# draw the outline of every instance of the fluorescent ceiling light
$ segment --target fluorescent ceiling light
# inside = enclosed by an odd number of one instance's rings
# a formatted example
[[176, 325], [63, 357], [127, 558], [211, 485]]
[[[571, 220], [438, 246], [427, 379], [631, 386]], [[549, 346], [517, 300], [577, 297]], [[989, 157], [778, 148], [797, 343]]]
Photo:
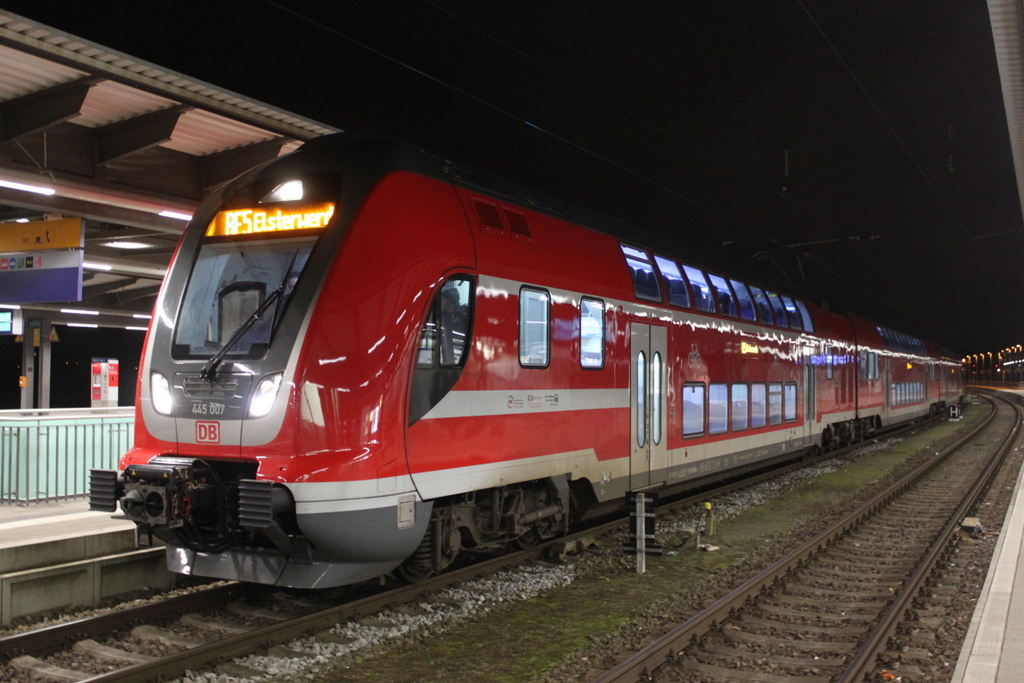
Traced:
[[84, 262], [82, 267], [95, 270], [108, 271], [112, 270], [112, 266], [108, 264], [104, 264], [89, 262]]
[[10, 304], [0, 304], [0, 309], [20, 310], [21, 306], [20, 305]]
[[99, 315], [99, 311], [82, 309], [65, 309], [64, 308], [60, 309], [61, 313], [73, 314], [90, 315]]
[[35, 193], [45, 195], [54, 195], [56, 191], [52, 188], [21, 183], [4, 180], [0, 180], [0, 187]]
[[164, 210], [158, 214], [163, 217], [171, 218], [188, 221], [192, 219], [192, 214], [185, 213], [172, 211], [168, 210]]
[[127, 326], [123, 329], [129, 330], [140, 331], [148, 331], [148, 327], [134, 326]]
[[15, 222], [20, 223], [26, 223], [30, 222], [30, 219], [26, 218], [20, 218], [15, 220]]
[[131, 317], [138, 319], [145, 319], [147, 320], [152, 319], [152, 315], [146, 314], [140, 314], [136, 313]]
[[147, 249], [155, 247], [156, 245], [150, 243], [130, 241], [118, 240], [104, 243], [101, 245], [110, 248], [129, 250]]
[[66, 326], [71, 327], [94, 328], [98, 328], [98, 324], [84, 323], [65, 323]]

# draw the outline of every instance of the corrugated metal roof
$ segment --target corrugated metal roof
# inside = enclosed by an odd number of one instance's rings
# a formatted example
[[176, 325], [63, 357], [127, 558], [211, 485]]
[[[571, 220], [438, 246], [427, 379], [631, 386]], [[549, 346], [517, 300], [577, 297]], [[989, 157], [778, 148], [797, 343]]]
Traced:
[[163, 143], [163, 147], [194, 155], [201, 156], [278, 137], [262, 129], [222, 117], [203, 110], [192, 110], [181, 116], [169, 142]]
[[4, 46], [0, 44], [0, 96], [0, 102], [16, 98], [84, 77], [87, 73]]
[[[339, 131], [334, 128], [128, 56], [0, 9], [0, 105], [29, 95], [53, 96], [52, 118], [23, 122], [0, 132], [19, 143], [0, 147], [9, 151], [0, 160], [0, 172], [16, 180], [36, 177], [41, 171], [57, 192], [51, 197], [22, 197], [18, 191], [0, 188], [7, 205], [23, 207], [34, 219], [41, 212], [70, 212], [87, 217], [86, 257], [114, 268], [111, 272], [91, 272], [84, 291], [90, 305], [123, 315], [151, 310], [159, 281], [176, 242], [163, 233], [179, 233], [186, 222], [163, 217], [162, 210], [189, 214], [202, 194], [228, 179], [224, 176], [241, 171], [246, 159], [260, 159], [274, 153], [272, 145], [230, 158], [224, 163], [205, 164], [201, 157], [266, 141], [281, 141], [280, 155], [293, 151], [310, 138]], [[91, 136], [81, 129], [99, 129], [183, 105], [168, 139], [151, 148], [145, 141], [163, 139], [168, 132], [160, 126], [170, 119], [141, 120], [139, 127], [112, 127], [108, 135]], [[129, 234], [152, 244], [145, 252], [122, 252], [109, 246], [108, 234], [112, 240]], [[98, 173], [93, 140], [104, 140], [114, 152]], [[46, 92], [77, 80], [89, 84], [87, 93], [78, 88]], [[59, 151], [46, 155], [48, 139], [56, 141], [50, 149]], [[38, 148], [42, 148], [42, 162], [31, 155]], [[126, 144], [118, 148], [118, 136], [125, 133]], [[11, 110], [32, 115], [32, 107]], [[77, 115], [67, 117], [80, 102]]]
[[[83, 104], [80, 115], [72, 119], [71, 122], [86, 127], [95, 128], [176, 105], [176, 101], [112, 81], [104, 81], [91, 88]], [[5, 75], [0, 70], [0, 80]]]
[[[0, 101], [38, 91], [86, 75], [99, 74], [134, 90], [142, 89], [173, 103], [187, 103], [207, 112], [213, 117], [218, 115], [245, 125], [235, 127], [225, 124], [220, 128], [227, 137], [220, 144], [209, 140], [193, 144], [178, 142], [167, 143], [172, 149], [182, 145], [187, 149], [217, 151], [253, 141], [281, 136], [302, 140], [340, 131], [331, 127], [112, 50], [64, 32], [7, 12], [0, 12], [0, 40], [8, 46], [0, 45]], [[92, 109], [74, 122], [93, 127], [150, 111], [157, 100], [148, 101], [138, 93], [119, 110], [115, 101], [103, 97], [111, 92], [105, 85], [104, 91], [89, 96]], [[264, 130], [263, 136], [246, 139], [243, 131]], [[183, 138], [193, 139], [196, 133], [188, 131]]]

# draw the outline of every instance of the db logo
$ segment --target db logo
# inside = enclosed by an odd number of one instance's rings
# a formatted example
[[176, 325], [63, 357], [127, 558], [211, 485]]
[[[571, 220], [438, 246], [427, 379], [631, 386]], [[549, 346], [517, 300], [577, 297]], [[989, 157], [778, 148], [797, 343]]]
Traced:
[[220, 426], [219, 422], [208, 422], [198, 421], [196, 424], [196, 441], [199, 443], [220, 443]]

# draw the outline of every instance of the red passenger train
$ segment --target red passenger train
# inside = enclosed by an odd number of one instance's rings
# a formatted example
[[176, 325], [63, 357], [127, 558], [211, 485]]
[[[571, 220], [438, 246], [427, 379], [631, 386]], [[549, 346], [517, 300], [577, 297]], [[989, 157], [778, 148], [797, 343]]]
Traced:
[[962, 393], [959, 365], [922, 341], [715, 273], [608, 235], [613, 225], [383, 136], [342, 134], [309, 142], [300, 150], [249, 172], [206, 201], [187, 228], [159, 297], [142, 358], [136, 414], [136, 444], [115, 471], [93, 471], [92, 509], [117, 509], [166, 542], [169, 568], [180, 573], [306, 588], [337, 586], [393, 572], [413, 580], [443, 569], [463, 549], [530, 543], [562, 533], [586, 514], [620, 503], [629, 490], [671, 490], [823, 447], [855, 442], [883, 426], [938, 411]]

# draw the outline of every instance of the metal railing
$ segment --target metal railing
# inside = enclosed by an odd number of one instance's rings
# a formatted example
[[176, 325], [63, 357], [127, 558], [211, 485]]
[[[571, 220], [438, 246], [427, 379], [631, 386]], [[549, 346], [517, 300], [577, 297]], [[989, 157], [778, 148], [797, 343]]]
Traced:
[[134, 408], [102, 408], [98, 409], [27, 410], [0, 411], [0, 503], [20, 504], [56, 500], [88, 495], [89, 470], [94, 468], [115, 469], [120, 458], [134, 444]]

